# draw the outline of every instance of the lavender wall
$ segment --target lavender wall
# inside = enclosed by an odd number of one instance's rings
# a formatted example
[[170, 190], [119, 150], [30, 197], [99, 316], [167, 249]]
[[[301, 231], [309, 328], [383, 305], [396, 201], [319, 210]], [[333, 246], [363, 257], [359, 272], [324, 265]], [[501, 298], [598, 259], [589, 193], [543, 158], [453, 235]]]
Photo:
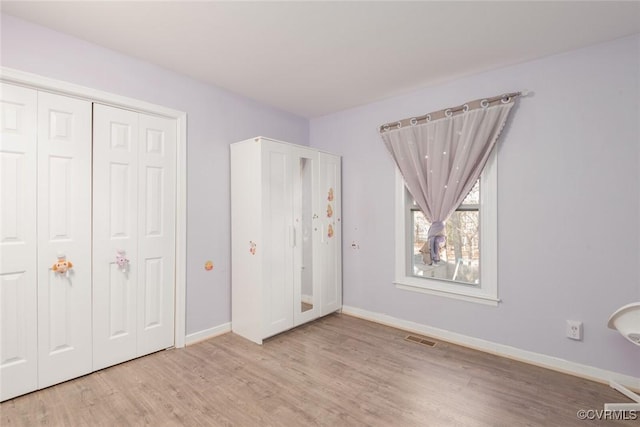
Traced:
[[[198, 332], [230, 321], [230, 249], [229, 143], [261, 135], [305, 145], [308, 145], [308, 120], [284, 112], [121, 54], [7, 15], [1, 15], [1, 65], [138, 99], [187, 112], [188, 199], [187, 234], [187, 333]], [[215, 269], [208, 273], [203, 268], [205, 261], [210, 259], [214, 262]]]
[[[310, 145], [343, 155], [344, 304], [547, 355], [640, 377], [640, 350], [606, 327], [608, 316], [621, 305], [640, 300], [640, 173], [640, 64], [640, 35], [552, 57], [477, 75], [396, 98], [312, 120], [310, 127]], [[498, 163], [499, 296], [503, 301], [498, 308], [435, 296], [399, 290], [392, 285], [394, 274], [394, 167], [375, 128], [380, 124], [460, 104], [469, 100], [520, 89], [534, 90], [534, 96], [521, 99], [499, 144]], [[584, 321], [584, 341], [578, 342], [564, 337], [565, 319]], [[351, 249], [352, 240], [359, 244], [360, 250]]]
[[[230, 321], [228, 143], [259, 135], [315, 146], [343, 155], [344, 279], [344, 304], [560, 358], [640, 377], [637, 349], [605, 325], [610, 312], [623, 304], [640, 300], [640, 106], [640, 36], [469, 77], [401, 97], [312, 120], [310, 127], [306, 120], [132, 58], [9, 16], [1, 15], [1, 65], [115, 93], [181, 110], [188, 113], [187, 333], [197, 332]], [[462, 103], [467, 100], [527, 87], [536, 94], [519, 102], [499, 147], [499, 290], [503, 303], [497, 308], [394, 289], [392, 284], [394, 263], [394, 169], [375, 128], [382, 123]], [[583, 320], [586, 331], [583, 343], [564, 338], [564, 319]], [[203, 263], [212, 258], [217, 268], [205, 273]], [[350, 249], [352, 240], [361, 245], [359, 250]]]

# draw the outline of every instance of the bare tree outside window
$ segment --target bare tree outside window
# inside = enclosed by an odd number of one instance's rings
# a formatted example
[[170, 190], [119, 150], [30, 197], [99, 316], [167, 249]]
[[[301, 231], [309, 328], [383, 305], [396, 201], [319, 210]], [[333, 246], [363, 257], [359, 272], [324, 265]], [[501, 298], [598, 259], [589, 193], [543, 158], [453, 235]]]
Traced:
[[480, 193], [479, 181], [478, 180], [462, 203], [446, 223], [446, 244], [441, 253], [441, 260], [438, 264], [428, 265], [424, 263], [420, 250], [426, 241], [430, 224], [416, 205], [412, 202], [409, 208], [412, 221], [412, 262], [410, 274], [416, 276], [458, 282], [462, 284], [475, 285], [480, 285], [480, 273], [479, 269], [480, 261], [480, 217], [479, 213]]

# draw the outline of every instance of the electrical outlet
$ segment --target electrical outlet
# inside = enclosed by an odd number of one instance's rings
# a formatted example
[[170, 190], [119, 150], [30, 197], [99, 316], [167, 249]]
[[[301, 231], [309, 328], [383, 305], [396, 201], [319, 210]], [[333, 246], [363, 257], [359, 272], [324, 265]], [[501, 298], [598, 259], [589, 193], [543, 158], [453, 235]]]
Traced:
[[582, 340], [583, 326], [582, 322], [578, 321], [570, 320], [566, 320], [566, 335], [569, 339], [578, 340]]

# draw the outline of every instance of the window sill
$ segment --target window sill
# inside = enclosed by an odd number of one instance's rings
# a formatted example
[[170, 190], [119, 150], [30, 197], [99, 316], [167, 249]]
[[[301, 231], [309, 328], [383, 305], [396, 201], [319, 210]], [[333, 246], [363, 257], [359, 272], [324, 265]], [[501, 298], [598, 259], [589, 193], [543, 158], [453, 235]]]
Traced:
[[436, 283], [430, 287], [431, 282], [439, 282], [431, 280], [409, 277], [404, 277], [393, 282], [396, 288], [403, 290], [428, 294], [492, 306], [497, 306], [501, 302], [498, 298], [478, 292], [477, 288], [469, 289], [465, 289], [464, 285], [460, 285], [460, 289], [454, 289], [455, 285], [445, 285], [441, 283]]

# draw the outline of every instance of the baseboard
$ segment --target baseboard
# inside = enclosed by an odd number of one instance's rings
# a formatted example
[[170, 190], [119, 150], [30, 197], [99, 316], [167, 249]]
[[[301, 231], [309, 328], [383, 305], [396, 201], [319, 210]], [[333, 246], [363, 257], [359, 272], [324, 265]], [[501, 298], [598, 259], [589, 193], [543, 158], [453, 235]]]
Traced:
[[348, 315], [360, 318], [407, 331], [421, 334], [444, 341], [519, 361], [598, 382], [608, 384], [613, 381], [623, 384], [636, 392], [640, 392], [640, 378], [614, 372], [578, 363], [493, 342], [409, 321], [396, 318], [385, 314], [372, 312], [351, 306], [342, 306], [342, 313]]
[[186, 335], [185, 344], [188, 346], [204, 340], [212, 338], [226, 333], [231, 332], [231, 323], [227, 322], [218, 326], [197, 332]]

